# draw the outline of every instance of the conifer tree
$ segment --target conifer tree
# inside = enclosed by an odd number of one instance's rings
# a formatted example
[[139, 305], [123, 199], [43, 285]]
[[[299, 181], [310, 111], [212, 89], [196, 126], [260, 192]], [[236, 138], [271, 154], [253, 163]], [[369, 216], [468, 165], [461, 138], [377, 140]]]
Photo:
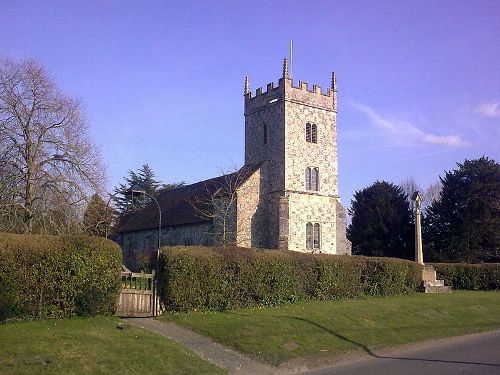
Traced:
[[84, 233], [93, 236], [106, 236], [107, 232], [109, 232], [112, 222], [113, 215], [112, 208], [106, 206], [107, 204], [100, 195], [96, 193], [91, 198], [84, 213], [83, 228]]
[[[155, 174], [148, 164], [144, 164], [138, 171], [129, 170], [129, 176], [125, 178], [125, 183], [121, 183], [114, 190], [114, 200], [116, 208], [120, 215], [144, 207], [151, 200], [150, 196], [156, 197], [161, 183], [155, 179]], [[139, 194], [135, 195], [128, 194], [132, 188], [145, 191], [148, 194], [142, 195]]]
[[405, 194], [401, 188], [391, 183], [383, 181], [377, 181], [372, 185], [355, 193], [349, 212], [352, 217], [352, 221], [348, 228], [347, 236], [352, 243], [352, 254], [372, 256], [385, 256], [409, 259], [414, 259], [414, 231], [412, 223], [412, 215], [410, 205]]
[[440, 199], [432, 204], [424, 221], [424, 241], [431, 259], [436, 261], [477, 262], [500, 261], [500, 165], [497, 161], [484, 157], [473, 160], [465, 160], [463, 164], [457, 163], [458, 168], [448, 172], [441, 178], [442, 188]]

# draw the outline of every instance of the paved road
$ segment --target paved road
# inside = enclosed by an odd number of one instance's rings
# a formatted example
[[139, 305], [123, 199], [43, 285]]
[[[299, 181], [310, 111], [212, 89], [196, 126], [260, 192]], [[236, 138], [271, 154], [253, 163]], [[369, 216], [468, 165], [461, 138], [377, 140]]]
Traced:
[[461, 374], [500, 375], [500, 330], [483, 334], [471, 335], [451, 339], [444, 342], [422, 348], [402, 351], [395, 353], [380, 355], [373, 353], [366, 359], [308, 372], [302, 374], [313, 375], [355, 375], [359, 374], [406, 375], [450, 375]]

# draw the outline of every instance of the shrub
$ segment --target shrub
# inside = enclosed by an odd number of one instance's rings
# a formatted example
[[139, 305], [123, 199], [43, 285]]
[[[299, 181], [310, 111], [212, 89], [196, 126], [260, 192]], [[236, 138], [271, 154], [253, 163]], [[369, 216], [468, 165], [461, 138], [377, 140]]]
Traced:
[[0, 274], [0, 322], [4, 321], [14, 312], [15, 308], [15, 294], [12, 286], [12, 282], [7, 278], [7, 275]]
[[500, 263], [471, 264], [459, 263], [435, 263], [433, 265], [436, 271], [438, 278], [444, 280], [446, 285], [450, 286], [454, 289], [477, 290], [500, 290]]
[[[76, 236], [53, 236], [0, 234], [0, 293], [2, 297], [0, 304], [0, 314], [4, 320], [9, 317], [16, 318], [35, 318], [64, 317], [77, 315], [111, 314], [115, 308], [120, 282], [121, 253], [119, 247], [111, 241], [98, 237]], [[9, 297], [4, 299], [4, 295]]]
[[409, 261], [389, 258], [352, 257], [320, 254], [316, 255], [285, 251], [232, 248], [176, 247], [162, 249], [159, 280], [161, 297], [168, 308], [175, 310], [221, 310], [238, 307], [269, 306], [309, 299], [334, 299], [412, 293], [416, 291], [421, 282], [421, 266]]

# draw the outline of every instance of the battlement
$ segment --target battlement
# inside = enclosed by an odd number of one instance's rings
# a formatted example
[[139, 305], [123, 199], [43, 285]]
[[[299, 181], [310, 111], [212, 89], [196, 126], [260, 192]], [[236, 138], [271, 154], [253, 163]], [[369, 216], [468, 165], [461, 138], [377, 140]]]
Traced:
[[261, 87], [257, 88], [254, 95], [252, 95], [252, 93], [248, 87], [248, 91], [245, 92], [245, 98], [248, 100], [256, 99], [257, 97], [266, 96], [272, 93], [276, 93], [279, 88], [282, 87], [282, 79], [280, 79], [277, 86], [276, 87], [275, 82], [271, 82], [267, 84], [265, 92], [263, 88], [264, 87]]
[[320, 85], [313, 84], [310, 90], [307, 82], [299, 80], [297, 85], [295, 85], [292, 79], [288, 78], [284, 79], [280, 78], [276, 87], [275, 82], [271, 82], [267, 84], [265, 91], [263, 87], [258, 87], [253, 95], [249, 88], [245, 93], [245, 98], [248, 100], [256, 99], [258, 97], [267, 95], [274, 92], [280, 88], [288, 88], [300, 90], [310, 93], [324, 96], [328, 97], [332, 97], [334, 93], [334, 89], [328, 88], [325, 92]]
[[299, 103], [305, 103], [319, 107], [336, 111], [337, 99], [336, 73], [332, 73], [331, 80], [331, 87], [324, 91], [320, 85], [313, 84], [311, 90], [307, 82], [299, 80], [296, 86], [289, 75], [288, 68], [288, 61], [284, 58], [283, 69], [283, 75], [279, 80], [277, 85], [273, 82], [268, 83], [265, 92], [263, 87], [258, 87], [253, 95], [251, 90], [248, 77], [245, 77], [245, 86], [244, 90], [245, 106], [245, 111], [250, 111], [257, 110], [265, 106], [271, 105], [279, 101], [291, 101]]
[[312, 90], [309, 90], [308, 83], [304, 81], [299, 80], [297, 86], [293, 86], [293, 80], [290, 80], [291, 84], [291, 88], [302, 90], [307, 92], [325, 96], [332, 97], [333, 95], [333, 91], [330, 87], [325, 91], [322, 90], [321, 86], [314, 84], [313, 83]]

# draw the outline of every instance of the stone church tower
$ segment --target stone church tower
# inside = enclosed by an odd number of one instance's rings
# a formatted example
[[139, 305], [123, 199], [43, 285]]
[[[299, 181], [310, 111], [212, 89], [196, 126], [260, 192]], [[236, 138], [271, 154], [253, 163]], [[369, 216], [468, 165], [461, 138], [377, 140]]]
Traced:
[[245, 127], [245, 165], [253, 165], [260, 164], [260, 189], [259, 206], [252, 221], [253, 233], [263, 234], [258, 238], [253, 234], [252, 246], [286, 249], [300, 251], [340, 254], [351, 254], [350, 244], [345, 235], [345, 211], [339, 201], [336, 121], [337, 109], [337, 91], [335, 74], [333, 72], [331, 86], [325, 93], [317, 84], [309, 90], [307, 83], [300, 81], [296, 87], [288, 74], [288, 61], [284, 59], [283, 74], [277, 86], [272, 83], [268, 84], [265, 92], [260, 88], [256, 90], [255, 97], [250, 91], [248, 78], [245, 79], [244, 101]]
[[[141, 210], [131, 212], [120, 219], [116, 239], [122, 247], [125, 264], [132, 269], [139, 269], [139, 260], [144, 252], [155, 251], [159, 241], [162, 246], [216, 245], [223, 239], [242, 247], [278, 248], [313, 253], [351, 254], [351, 243], [346, 239], [345, 211], [339, 201], [338, 184], [336, 116], [337, 112], [337, 90], [335, 77], [333, 73], [331, 87], [324, 91], [315, 84], [310, 91], [306, 82], [300, 82], [295, 86], [288, 72], [288, 64], [285, 58], [282, 77], [276, 86], [272, 83], [268, 84], [265, 92], [261, 87], [252, 95], [247, 77], [245, 81], [244, 100], [245, 128], [245, 164], [239, 171], [163, 192], [157, 198], [157, 202], [151, 202]], [[207, 211], [210, 207], [208, 216], [199, 213]], [[158, 227], [161, 221], [160, 234]]]

